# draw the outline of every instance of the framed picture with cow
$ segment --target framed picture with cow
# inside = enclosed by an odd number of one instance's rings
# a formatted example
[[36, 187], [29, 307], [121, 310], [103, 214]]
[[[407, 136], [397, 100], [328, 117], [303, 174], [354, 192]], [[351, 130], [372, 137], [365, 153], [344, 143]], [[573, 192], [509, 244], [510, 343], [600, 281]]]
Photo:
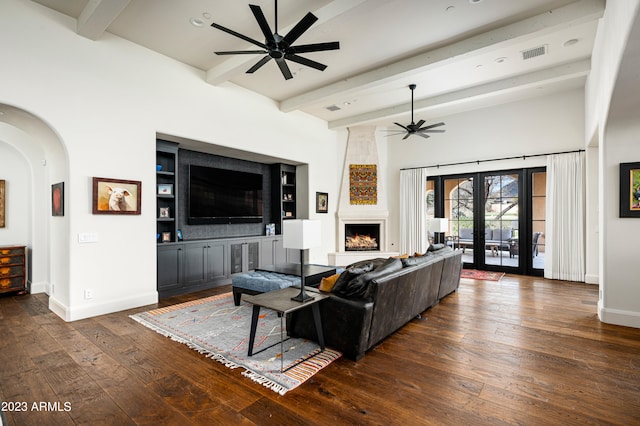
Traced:
[[141, 181], [136, 181], [95, 177], [93, 177], [93, 214], [116, 214], [141, 215]]

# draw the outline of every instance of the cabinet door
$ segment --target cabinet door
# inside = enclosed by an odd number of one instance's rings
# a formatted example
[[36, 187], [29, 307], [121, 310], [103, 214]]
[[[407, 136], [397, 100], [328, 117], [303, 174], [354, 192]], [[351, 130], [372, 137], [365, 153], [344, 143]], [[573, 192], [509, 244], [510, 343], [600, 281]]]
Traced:
[[283, 244], [282, 238], [278, 236], [278, 237], [269, 238], [262, 241], [261, 247], [260, 266], [277, 265], [287, 263], [286, 254]]
[[206, 259], [207, 253], [207, 243], [194, 243], [192, 244], [185, 244], [184, 250], [185, 264], [184, 284], [187, 286], [202, 284], [207, 281]]
[[219, 242], [215, 243], [209, 243], [207, 250], [207, 281], [214, 281], [227, 278], [227, 245], [223, 242]]
[[243, 247], [244, 243], [240, 242], [230, 244], [230, 273], [233, 274], [243, 272]]
[[182, 245], [170, 245], [166, 246], [158, 246], [157, 251], [157, 281], [158, 291], [161, 291], [173, 289], [181, 287], [182, 267]]
[[259, 267], [260, 257], [260, 241], [248, 241], [245, 246], [246, 248], [246, 260], [245, 267], [244, 271], [254, 270]]

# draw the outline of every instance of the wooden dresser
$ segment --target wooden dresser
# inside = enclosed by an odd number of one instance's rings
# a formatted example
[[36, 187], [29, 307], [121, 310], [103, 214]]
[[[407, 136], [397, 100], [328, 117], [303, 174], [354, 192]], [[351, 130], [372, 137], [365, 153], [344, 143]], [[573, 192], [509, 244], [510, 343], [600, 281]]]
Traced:
[[26, 246], [0, 246], [0, 293], [16, 291], [19, 292], [26, 292]]

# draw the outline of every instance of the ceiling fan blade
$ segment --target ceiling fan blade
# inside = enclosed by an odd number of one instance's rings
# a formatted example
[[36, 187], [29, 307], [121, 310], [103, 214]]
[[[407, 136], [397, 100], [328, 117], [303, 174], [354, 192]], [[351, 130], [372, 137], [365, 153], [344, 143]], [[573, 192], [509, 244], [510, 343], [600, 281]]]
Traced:
[[293, 76], [284, 58], [278, 58], [280, 59], [276, 59], [276, 64], [277, 63], [283, 75], [283, 77], [287, 80], [293, 78]]
[[265, 49], [268, 49], [266, 45], [262, 43], [244, 35], [236, 32], [230, 29], [215, 23], [212, 23], [211, 26], [227, 33], [234, 36], [249, 42]]
[[410, 135], [410, 133], [407, 133], [402, 139], [402, 140], [406, 140]]
[[424, 133], [443, 133], [446, 131], [443, 129], [427, 129], [421, 128], [423, 129], [418, 129], [417, 132]]
[[334, 50], [340, 49], [340, 45], [339, 42], [327, 42], [323, 43], [319, 43], [303, 45], [293, 46], [290, 47], [290, 51], [297, 54], [300, 53], [305, 53], [321, 51]]
[[309, 59], [293, 54], [289, 54], [285, 55], [286, 60], [287, 59], [300, 64], [323, 71], [327, 66], [318, 62]]
[[286, 44], [291, 45], [307, 30], [319, 19], [309, 11], [284, 37], [283, 40]]
[[409, 129], [405, 126], [399, 123], [395, 122], [393, 123], [395, 124], [406, 130], [408, 133], [409, 131]]
[[416, 124], [416, 128], [420, 129], [419, 128], [425, 123], [425, 120], [421, 120]]
[[226, 55], [245, 54], [267, 54], [268, 52], [264, 50], [251, 50], [249, 51], [231, 51], [213, 52], [217, 55]]
[[428, 126], [426, 126], [419, 130], [427, 129], [430, 129], [436, 127], [438, 127], [446, 124], [444, 122], [440, 122], [440, 123], [433, 124]]
[[260, 7], [256, 5], [248, 5], [253, 13], [264, 36], [268, 43], [272, 42], [275, 46], [275, 41], [273, 33], [270, 28], [266, 19]]
[[246, 73], [253, 73], [263, 66], [265, 64], [271, 59], [272, 59], [271, 56], [267, 55], [264, 57], [248, 70], [247, 69]]
[[422, 137], [425, 138], [429, 138], [430, 136], [426, 134], [420, 133], [416, 133], [417, 135]]

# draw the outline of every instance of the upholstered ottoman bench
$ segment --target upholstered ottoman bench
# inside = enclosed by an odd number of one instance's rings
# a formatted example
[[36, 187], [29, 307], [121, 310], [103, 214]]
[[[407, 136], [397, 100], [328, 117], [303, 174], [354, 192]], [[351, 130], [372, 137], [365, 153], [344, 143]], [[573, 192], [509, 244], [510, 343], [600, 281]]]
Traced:
[[253, 295], [289, 287], [295, 285], [300, 286], [300, 277], [296, 276], [266, 271], [258, 270], [232, 276], [232, 287], [234, 302], [235, 306], [239, 306], [241, 299], [241, 294], [246, 294]]

